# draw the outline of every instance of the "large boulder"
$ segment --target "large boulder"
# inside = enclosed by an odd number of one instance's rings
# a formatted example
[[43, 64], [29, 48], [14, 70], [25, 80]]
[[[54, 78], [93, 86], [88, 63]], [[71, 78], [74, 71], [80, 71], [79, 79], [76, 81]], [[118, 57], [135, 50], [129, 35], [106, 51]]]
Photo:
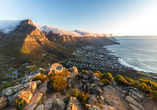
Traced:
[[48, 89], [47, 87], [48, 83], [46, 80], [45, 82], [41, 84], [38, 88], [38, 91], [44, 94], [46, 94], [46, 93]]
[[134, 91], [136, 90], [130, 89], [130, 91], [138, 97], [138, 98], [143, 99], [144, 97], [144, 95], [138, 90]]
[[129, 96], [130, 96], [136, 100], [136, 101], [140, 102], [141, 100], [135, 95], [131, 92], [129, 92]]
[[129, 106], [134, 110], [142, 110], [138, 108], [134, 105], [130, 103], [129, 102]]
[[51, 72], [54, 72], [54, 74], [57, 74], [62, 72], [63, 70], [63, 66], [58, 63], [55, 63], [51, 65], [50, 66], [48, 69], [48, 74], [51, 74]]
[[34, 76], [30, 75], [27, 76], [22, 79], [21, 84], [28, 83], [26, 82], [32, 81]]
[[87, 109], [85, 110], [101, 110], [99, 106], [94, 105], [86, 104], [85, 108]]
[[64, 110], [65, 108], [65, 104], [63, 100], [64, 99], [58, 98], [57, 98], [55, 102], [58, 109], [60, 110]]
[[69, 71], [75, 73], [73, 74], [78, 74], [78, 70], [76, 66], [74, 66], [70, 68], [69, 67]]
[[82, 107], [79, 101], [74, 97], [70, 97], [70, 98], [69, 102], [67, 106], [67, 110], [82, 110]]
[[20, 86], [22, 87], [18, 89], [20, 89], [19, 92], [20, 90], [25, 91], [29, 90], [30, 92], [34, 93], [37, 87], [37, 85], [35, 81], [26, 83], [22, 86]]
[[50, 110], [52, 107], [54, 101], [52, 100], [54, 99], [48, 99], [45, 104], [45, 110]]
[[101, 110], [114, 110], [116, 109], [108, 105], [103, 105], [103, 109]]
[[9, 100], [9, 104], [12, 105], [16, 105], [16, 100], [20, 101], [23, 100], [24, 100], [24, 101], [27, 105], [30, 101], [33, 95], [29, 90], [25, 91], [21, 91], [17, 93], [10, 99]]
[[34, 77], [41, 74], [41, 72], [45, 71], [45, 69], [41, 68], [37, 69], [36, 71], [32, 72], [28, 75], [25, 77], [24, 76], [21, 82], [21, 84], [22, 84], [32, 81]]
[[1, 97], [0, 100], [0, 109], [6, 106], [7, 106], [7, 98], [5, 97]]
[[19, 84], [15, 86], [7, 88], [2, 91], [2, 95], [7, 97], [15, 94], [20, 91], [25, 91], [29, 90], [30, 92], [34, 93], [35, 89], [36, 91], [37, 86], [36, 81], [32, 81], [34, 82], [30, 82], [23, 84]]
[[8, 87], [10, 88], [7, 88], [2, 91], [2, 95], [5, 96], [9, 96], [13, 94], [14, 92], [12, 90], [13, 87]]
[[98, 77], [94, 76], [91, 78], [92, 82], [97, 81], [99, 81], [100, 83], [100, 79]]
[[42, 93], [38, 92], [31, 98], [31, 99], [28, 105], [25, 106], [23, 110], [34, 110], [36, 108], [37, 104], [41, 99], [43, 95]]
[[102, 94], [102, 91], [100, 87], [96, 86], [92, 88], [92, 93], [98, 95]]
[[98, 102], [92, 95], [88, 101], [88, 104], [94, 105], [98, 104]]
[[[42, 105], [38, 105], [35, 110], [44, 110], [44, 104], [40, 104]], [[47, 110], [46, 108], [45, 110]]]
[[128, 96], [124, 99], [127, 99], [125, 100], [132, 104], [141, 109], [142, 110], [144, 110], [144, 107], [139, 103], [131, 97], [129, 96]]
[[68, 77], [69, 78], [73, 78], [71, 79], [75, 78], [75, 76], [79, 74], [78, 71], [77, 67], [74, 66], [68, 69], [69, 71], [67, 78]]

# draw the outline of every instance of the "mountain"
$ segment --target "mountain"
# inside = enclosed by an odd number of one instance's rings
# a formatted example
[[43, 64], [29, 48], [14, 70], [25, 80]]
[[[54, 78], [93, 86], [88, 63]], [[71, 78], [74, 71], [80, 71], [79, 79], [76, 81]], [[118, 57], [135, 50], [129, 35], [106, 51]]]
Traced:
[[[58, 28], [52, 28], [51, 26], [43, 27], [39, 26], [34, 23], [29, 19], [27, 20], [23, 20], [18, 23], [20, 24], [14, 23], [14, 24], [18, 25], [13, 27], [16, 29], [10, 28], [12, 29], [4, 29], [0, 28], [0, 55], [4, 55], [16, 57], [29, 57], [40, 58], [42, 54], [50, 54], [52, 55], [54, 59], [59, 59], [59, 60], [71, 57], [71, 53], [77, 48], [88, 45], [104, 46], [105, 45], [117, 44], [117, 43], [108, 39], [107, 37], [103, 36], [97, 36], [99, 37], [91, 36], [83, 36], [73, 31], [68, 31]], [[50, 29], [47, 32], [46, 29]], [[8, 33], [8, 30], [12, 30], [10, 31]]]
[[6, 33], [1, 32], [0, 35], [0, 54], [3, 55], [18, 57], [22, 55], [36, 55], [49, 52], [54, 52], [55, 55], [57, 51], [58, 52], [64, 52], [65, 47], [62, 47], [59, 45], [48, 40], [42, 32], [34, 25], [32, 21], [28, 19], [29, 20], [24, 20], [16, 27], [14, 31], [10, 31], [12, 32], [6, 34]]

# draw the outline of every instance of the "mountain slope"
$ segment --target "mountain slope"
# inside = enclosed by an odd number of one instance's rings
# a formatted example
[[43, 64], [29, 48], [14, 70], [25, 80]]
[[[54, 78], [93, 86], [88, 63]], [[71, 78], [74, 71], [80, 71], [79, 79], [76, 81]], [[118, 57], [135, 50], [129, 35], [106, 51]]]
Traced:
[[[78, 48], [79, 48], [83, 46], [90, 45], [102, 46], [106, 45], [117, 44], [116, 42], [110, 40], [106, 37], [84, 36], [73, 36], [61, 34], [57, 33], [59, 34], [54, 33], [51, 31], [45, 32], [40, 31], [38, 27], [30, 20], [28, 19], [29, 20], [24, 20], [20, 22], [18, 26], [16, 26], [16, 28], [8, 33], [4, 33], [4, 32], [0, 30], [0, 55], [10, 56], [18, 58], [33, 58], [33, 60], [37, 60], [44, 58], [45, 61], [46, 60], [45, 58], [53, 59], [53, 61], [58, 60], [56, 61], [61, 60], [72, 57], [72, 55], [71, 53], [75, 51], [77, 47]], [[72, 32], [68, 31], [62, 29], [61, 31], [70, 33]], [[61, 28], [57, 28], [55, 29], [59, 29]]]
[[53, 52], [51, 53], [57, 54], [57, 52], [63, 52], [64, 54], [64, 47], [61, 46], [53, 42], [49, 41], [41, 31], [34, 25], [32, 21], [28, 19], [21, 22], [15, 29], [16, 30], [9, 32], [11, 33], [6, 34], [1, 32], [0, 35], [0, 54], [2, 55], [6, 55], [11, 56], [18, 57], [22, 55], [38, 55], [44, 53]]
[[104, 36], [102, 37], [103, 36], [99, 37], [88, 36], [80, 37], [75, 37], [68, 35], [62, 35], [56, 34], [51, 31], [49, 33], [45, 33], [45, 36], [52, 42], [54, 42], [61, 45], [71, 49], [73, 50], [80, 47], [88, 45], [104, 46], [107, 45], [118, 44], [120, 44], [116, 42], [111, 40]]

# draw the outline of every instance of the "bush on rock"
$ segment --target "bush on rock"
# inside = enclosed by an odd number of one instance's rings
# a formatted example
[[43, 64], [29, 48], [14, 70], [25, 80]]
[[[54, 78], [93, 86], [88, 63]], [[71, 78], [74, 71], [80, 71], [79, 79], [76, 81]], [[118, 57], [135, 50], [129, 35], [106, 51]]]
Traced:
[[56, 74], [51, 74], [50, 79], [50, 83], [52, 87], [55, 91], [61, 91], [66, 88], [67, 88], [67, 81], [63, 78], [67, 77], [68, 73], [68, 71], [67, 70], [63, 70], [62, 72], [55, 75]]
[[81, 103], [81, 104], [86, 105], [87, 102], [89, 98], [89, 94], [88, 93], [83, 91], [84, 92], [79, 93], [79, 96], [78, 97]]

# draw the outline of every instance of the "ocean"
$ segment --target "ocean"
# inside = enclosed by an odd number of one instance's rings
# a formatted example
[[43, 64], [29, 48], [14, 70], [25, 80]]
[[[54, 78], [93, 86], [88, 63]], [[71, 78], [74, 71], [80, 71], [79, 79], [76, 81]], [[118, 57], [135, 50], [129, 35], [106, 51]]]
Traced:
[[129, 36], [125, 37], [114, 37], [119, 41], [116, 41], [122, 44], [117, 45], [113, 45], [105, 46], [107, 49], [112, 51], [116, 53], [110, 53], [115, 55], [119, 57], [120, 57], [119, 60], [120, 63], [126, 66], [133, 67], [135, 70], [147, 72], [157, 73], [157, 37], [152, 37], [148, 36], [146, 37], [132, 36], [128, 37]]

